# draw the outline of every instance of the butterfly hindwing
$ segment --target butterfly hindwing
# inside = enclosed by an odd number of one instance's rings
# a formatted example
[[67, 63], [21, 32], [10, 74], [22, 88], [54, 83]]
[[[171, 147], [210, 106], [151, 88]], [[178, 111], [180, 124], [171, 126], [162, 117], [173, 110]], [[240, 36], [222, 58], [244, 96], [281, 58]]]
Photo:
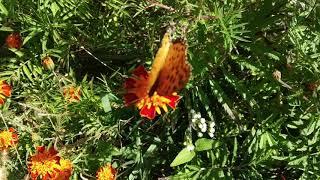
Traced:
[[169, 49], [169, 51], [165, 61], [165, 63], [159, 74], [159, 75], [155, 84], [156, 87], [153, 89], [160, 95], [170, 95], [174, 92], [177, 92], [183, 88], [189, 80], [191, 72], [191, 68], [187, 60], [186, 54], [187, 48], [186, 44], [182, 41], [175, 41], [177, 42], [173, 42]]

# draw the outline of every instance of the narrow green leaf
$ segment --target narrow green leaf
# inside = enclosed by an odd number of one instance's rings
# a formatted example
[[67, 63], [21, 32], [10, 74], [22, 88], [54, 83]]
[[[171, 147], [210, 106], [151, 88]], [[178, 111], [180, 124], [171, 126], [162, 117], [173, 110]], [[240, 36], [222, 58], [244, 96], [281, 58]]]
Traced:
[[251, 41], [243, 38], [239, 36], [233, 35], [232, 36], [233, 38], [239, 40], [240, 41], [247, 42], [251, 42]]
[[320, 57], [320, 53], [316, 53], [310, 56], [310, 57], [314, 59], [315, 58], [316, 58]]
[[234, 137], [234, 140], [233, 147], [234, 145], [233, 150], [232, 156], [233, 154], [232, 159], [232, 163], [234, 163], [237, 158], [238, 143], [237, 139], [238, 138]]
[[14, 53], [19, 57], [21, 57], [25, 54], [23, 52], [18, 50], [19, 49], [11, 48], [7, 48]]
[[178, 166], [179, 165], [186, 163], [190, 161], [194, 158], [195, 154], [195, 152], [193, 151], [191, 151], [186, 148], [185, 148], [181, 150], [170, 165], [170, 167]]
[[268, 131], [266, 134], [266, 139], [270, 147], [274, 145], [275, 143], [275, 141], [273, 137], [272, 138], [272, 133], [271, 135]]
[[26, 65], [23, 65], [22, 68], [24, 73], [27, 77], [29, 80], [33, 82], [33, 79], [30, 71]]
[[0, 26], [0, 31], [4, 31], [9, 32], [15, 31], [10, 27], [2, 26], [1, 28]]
[[311, 121], [306, 128], [303, 129], [302, 134], [305, 136], [307, 136], [313, 133], [316, 129], [316, 122], [315, 121]]
[[261, 149], [265, 149], [266, 143], [266, 139], [265, 134], [262, 134], [260, 138], [259, 144], [259, 148]]
[[0, 12], [6, 16], [8, 16], [8, 11], [4, 5], [0, 2]]
[[271, 156], [273, 159], [283, 161], [288, 159], [288, 157], [275, 156]]
[[34, 36], [40, 31], [36, 29], [34, 30], [27, 35], [28, 36], [24, 38], [23, 44], [27, 43], [30, 39], [34, 37]]
[[308, 155], [303, 155], [305, 156], [300, 156], [292, 158], [293, 160], [288, 163], [288, 165], [294, 165], [299, 166], [303, 165], [304, 168], [308, 163], [307, 160], [308, 159]]

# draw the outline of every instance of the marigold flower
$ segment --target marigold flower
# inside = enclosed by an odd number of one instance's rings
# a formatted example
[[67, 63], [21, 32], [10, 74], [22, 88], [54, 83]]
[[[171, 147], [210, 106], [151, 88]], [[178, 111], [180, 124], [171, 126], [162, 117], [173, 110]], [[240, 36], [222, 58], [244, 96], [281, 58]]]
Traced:
[[6, 81], [2, 80], [1, 82], [0, 80], [0, 105], [4, 104], [5, 100], [6, 97], [10, 97], [11, 95], [12, 88], [11, 87]]
[[81, 91], [80, 92], [80, 87], [76, 88], [76, 89], [72, 86], [70, 87], [66, 87], [63, 91], [64, 96], [67, 101], [72, 102], [76, 102], [80, 101]]
[[61, 167], [59, 163], [60, 161], [60, 157], [56, 154], [58, 153], [52, 146], [50, 149], [46, 150], [44, 146], [39, 146], [41, 147], [37, 147], [37, 151], [35, 155], [31, 156], [31, 157], [28, 164], [28, 170], [31, 175], [32, 180], [37, 180], [38, 177], [43, 179], [42, 180], [52, 179], [58, 176], [60, 171]]
[[167, 105], [173, 109], [175, 109], [177, 104], [181, 97], [175, 92], [171, 94], [160, 95], [156, 90], [152, 93], [147, 90], [148, 81], [150, 76], [148, 72], [144, 68], [143, 66], [138, 66], [133, 72], [134, 76], [127, 79], [124, 84], [124, 87], [127, 91], [124, 96], [125, 102], [127, 106], [133, 104], [137, 106], [140, 111], [140, 115], [147, 118], [151, 120], [155, 118], [156, 114], [161, 114], [161, 107], [165, 112], [169, 112], [168, 111]]
[[161, 44], [156, 54], [149, 73], [143, 66], [138, 66], [133, 72], [133, 76], [127, 78], [124, 84], [125, 92], [124, 98], [126, 105], [131, 105], [135, 104], [140, 110], [140, 115], [149, 119], [155, 119], [156, 113], [161, 114], [161, 108], [167, 113], [167, 104], [174, 109], [180, 98], [181, 97], [176, 94], [185, 87], [189, 80], [191, 73], [191, 66], [187, 60], [187, 46], [185, 42], [177, 39], [172, 42], [171, 36], [172, 30], [169, 28], [163, 37]]
[[13, 33], [7, 36], [6, 40], [6, 44], [8, 48], [13, 48], [20, 49], [22, 45], [22, 38], [19, 33], [15, 32], [16, 33]]
[[172, 95], [166, 96], [161, 96], [156, 93], [158, 92], [154, 92], [153, 96], [149, 97], [150, 96], [147, 96], [136, 103], [136, 105], [140, 111], [140, 115], [149, 119], [154, 119], [156, 115], [156, 113], [160, 115], [161, 113], [161, 107], [165, 112], [169, 112], [168, 111], [167, 105], [173, 109], [175, 109], [178, 101], [180, 98], [181, 97], [176, 94], [178, 93], [173, 93]]
[[96, 174], [97, 180], [114, 180], [116, 179], [116, 175], [117, 171], [114, 169], [110, 163], [109, 162], [106, 166], [102, 167], [97, 171], [97, 176]]
[[51, 57], [49, 56], [45, 56], [42, 60], [42, 65], [43, 65], [45, 69], [49, 70], [53, 70], [55, 66], [55, 65]]
[[1, 132], [0, 133], [0, 150], [2, 151], [8, 149], [8, 148], [13, 146], [17, 144], [18, 140], [18, 136], [15, 132], [15, 129], [13, 128], [9, 128], [9, 130], [5, 130]]

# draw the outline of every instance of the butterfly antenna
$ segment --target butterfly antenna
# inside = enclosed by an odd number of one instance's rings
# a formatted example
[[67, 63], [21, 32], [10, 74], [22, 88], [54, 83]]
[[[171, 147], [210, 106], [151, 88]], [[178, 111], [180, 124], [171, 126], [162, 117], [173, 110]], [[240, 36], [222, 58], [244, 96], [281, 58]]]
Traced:
[[84, 50], [84, 51], [94, 58], [96, 60], [106, 67], [118, 74], [122, 77], [126, 77], [125, 76], [118, 72], [120, 71], [116, 70], [113, 68], [109, 66], [105, 63], [95, 56], [83, 46], [81, 46], [80, 49]]

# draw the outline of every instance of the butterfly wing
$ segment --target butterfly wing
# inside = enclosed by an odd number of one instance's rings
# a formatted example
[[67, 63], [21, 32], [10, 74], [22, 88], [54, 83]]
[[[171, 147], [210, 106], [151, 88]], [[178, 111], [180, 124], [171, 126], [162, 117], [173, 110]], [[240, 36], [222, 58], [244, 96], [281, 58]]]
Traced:
[[133, 71], [134, 76], [127, 79], [124, 85], [126, 92], [124, 96], [125, 101], [127, 106], [128, 105], [135, 103], [142, 99], [148, 95], [153, 95], [153, 92], [157, 91], [158, 94], [164, 96], [170, 96], [173, 92], [177, 92], [185, 86], [189, 79], [191, 72], [191, 67], [188, 63], [186, 58], [186, 54], [187, 48], [185, 43], [181, 41], [176, 41], [172, 44], [170, 37], [170, 30], [164, 36], [162, 40], [161, 45], [157, 53], [150, 72], [148, 73], [141, 65]]
[[185, 42], [179, 40], [177, 41], [172, 43], [169, 49], [165, 62], [153, 87], [151, 91], [156, 91], [160, 95], [170, 95], [174, 92], [178, 92], [180, 90], [185, 86], [189, 79], [191, 74], [191, 67], [187, 60], [186, 54], [187, 52], [187, 47], [185, 43]]

